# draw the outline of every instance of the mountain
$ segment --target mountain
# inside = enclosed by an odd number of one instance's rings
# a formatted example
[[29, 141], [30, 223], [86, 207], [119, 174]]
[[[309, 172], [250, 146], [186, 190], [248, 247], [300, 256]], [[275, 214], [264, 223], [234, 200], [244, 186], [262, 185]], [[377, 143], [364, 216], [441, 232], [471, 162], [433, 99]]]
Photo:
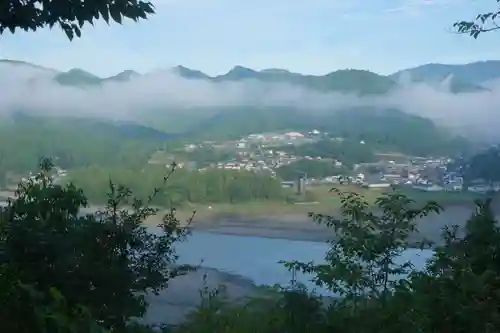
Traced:
[[101, 78], [93, 74], [80, 69], [72, 69], [67, 72], [61, 72], [55, 75], [54, 80], [62, 85], [82, 87], [99, 85], [105, 82], [115, 81], [118, 82], [126, 82], [131, 80], [141, 75], [134, 71], [130, 70], [126, 70], [115, 75], [107, 78]]
[[180, 76], [184, 78], [191, 79], [210, 79], [210, 77], [204, 73], [200, 71], [187, 68], [183, 66], [177, 66], [173, 68], [173, 72]]
[[[281, 83], [293, 85], [324, 92], [336, 91], [361, 95], [380, 94], [385, 93], [397, 85], [393, 79], [369, 71], [352, 69], [335, 71], [325, 75], [305, 75], [281, 69], [270, 69], [259, 71], [241, 66], [236, 66], [225, 74], [213, 77], [211, 77], [200, 71], [187, 68], [183, 66], [178, 66], [171, 69], [170, 72], [187, 79], [198, 80], [208, 80], [215, 83], [254, 80], [269, 83]], [[113, 81], [118, 82], [130, 81], [142, 74], [129, 70], [107, 78], [102, 78], [81, 69], [72, 69], [66, 72], [55, 72], [54, 79], [58, 84], [83, 88], [84, 87], [96, 87], [104, 83]], [[3, 60], [6, 63], [16, 63], [15, 61]], [[26, 66], [37, 66], [25, 63]]]
[[102, 79], [90, 73], [80, 69], [72, 69], [67, 72], [58, 73], [54, 78], [55, 81], [62, 85], [73, 86], [78, 86], [93, 85], [101, 83]]
[[13, 115], [9, 124], [13, 126], [38, 125], [41, 127], [54, 129], [61, 128], [70, 129], [77, 132], [88, 133], [91, 137], [91, 132], [99, 136], [105, 135], [107, 137], [119, 140], [139, 140], [160, 142], [178, 137], [159, 130], [146, 126], [132, 122], [120, 121], [114, 121], [92, 118], [62, 117], [50, 117], [34, 116], [19, 112]]
[[56, 73], [58, 72], [55, 70], [44, 67], [27, 62], [23, 61], [6, 59], [0, 59], [0, 65], [2, 64], [7, 65], [18, 66], [36, 69], [47, 71], [50, 71]]
[[215, 140], [236, 139], [249, 134], [282, 131], [308, 131], [315, 129], [324, 132], [328, 132], [330, 136], [346, 138], [357, 141], [364, 141], [372, 147], [385, 151], [396, 151], [414, 155], [443, 154], [453, 154], [469, 149], [469, 143], [460, 137], [456, 137], [426, 118], [407, 114], [396, 109], [385, 109], [370, 107], [347, 108], [327, 113], [309, 113], [303, 110], [283, 107], [271, 107], [253, 108], [241, 107], [221, 109], [218, 114], [195, 125], [185, 134], [198, 139]]
[[412, 68], [401, 70], [389, 76], [396, 81], [405, 76], [409, 77], [414, 82], [419, 82], [432, 83], [441, 82], [451, 77], [451, 90], [457, 92], [472, 92], [476, 91], [487, 90], [484, 85], [486, 82], [500, 78], [500, 61], [496, 60], [490, 60], [488, 61], [483, 61], [457, 65], [441, 64], [436, 63], [423, 65]]
[[396, 72], [391, 77], [397, 76], [403, 72], [407, 72], [413, 77], [420, 80], [424, 80], [438, 77], [443, 78], [451, 75], [463, 82], [467, 82], [480, 85], [483, 82], [495, 79], [500, 78], [500, 60], [489, 60], [487, 61], [474, 62], [466, 64], [457, 64], [453, 65], [432, 63], [411, 68]]
[[132, 70], [126, 70], [124, 71], [119, 73], [113, 76], [101, 80], [102, 82], [107, 81], [114, 81], [125, 82], [133, 79], [139, 76], [140, 76], [140, 74]]
[[56, 164], [64, 168], [83, 167], [89, 167], [95, 165], [125, 165], [142, 167], [148, 160], [152, 153], [169, 142], [176, 137], [160, 131], [139, 124], [127, 122], [116, 122], [99, 119], [64, 117], [42, 117], [16, 113], [11, 117], [0, 121], [0, 170], [14, 170], [21, 172], [35, 170], [40, 157], [52, 157]]
[[328, 74], [319, 76], [311, 75], [304, 75], [280, 69], [270, 69], [258, 71], [240, 66], [236, 66], [227, 73], [213, 78], [212, 80], [216, 82], [252, 80], [257, 80], [263, 82], [285, 83], [325, 92], [332, 91], [336, 91], [348, 93], [355, 93], [360, 95], [375, 94], [382, 94], [387, 92], [396, 85], [395, 81], [387, 77], [382, 76], [372, 72], [352, 69], [335, 71]]
[[[211, 77], [201, 71], [181, 66], [177, 66], [168, 71], [184, 78], [192, 80], [207, 80], [215, 83], [251, 80], [269, 83], [283, 83], [324, 92], [335, 91], [360, 95], [370, 95], [387, 93], [401, 82], [407, 81], [424, 83], [436, 86], [445, 86], [455, 93], [477, 92], [489, 90], [487, 82], [500, 78], [500, 61], [492, 60], [459, 65], [437, 64], [428, 64], [401, 70], [387, 76], [364, 70], [348, 69], [334, 71], [324, 75], [308, 75], [291, 72], [285, 69], [275, 68], [264, 69], [259, 71], [239, 65], [234, 67], [225, 74]], [[72, 69], [66, 72], [62, 72], [46, 69], [55, 73], [54, 80], [60, 84], [79, 87], [96, 86], [106, 82], [123, 82], [132, 80], [142, 75], [131, 70], [127, 70], [107, 78], [102, 78], [81, 69]], [[43, 69], [43, 67], [24, 62], [12, 60], [0, 60], [0, 63]]]
[[[499, 66], [500, 61], [491, 61], [461, 65], [431, 64], [399, 71], [389, 76], [380, 75], [366, 70], [349, 69], [339, 70], [323, 75], [309, 75], [292, 72], [286, 69], [272, 68], [257, 70], [238, 65], [222, 75], [210, 76], [200, 71], [182, 66], [142, 74], [129, 70], [107, 78], [102, 78], [80, 69], [73, 69], [66, 72], [60, 72], [27, 63], [6, 60], [1, 63], [18, 67], [23, 66], [33, 71], [20, 71], [21, 82], [28, 82], [26, 91], [42, 93], [45, 83], [51, 79], [58, 84], [96, 91], [98, 93], [87, 95], [94, 114], [116, 114], [116, 107], [127, 109], [142, 124], [172, 133], [208, 138], [219, 137], [218, 130], [230, 139], [252, 132], [272, 131], [290, 129], [305, 130], [315, 127], [339, 133], [348, 128], [345, 134], [355, 133], [362, 134], [355, 128], [362, 128], [366, 132], [377, 126], [389, 132], [405, 128], [407, 133], [411, 133], [411, 126], [425, 118], [415, 118], [398, 110], [389, 111], [379, 110], [374, 105], [394, 105], [384, 99], [360, 99], [344, 96], [313, 94], [305, 90], [328, 93], [335, 92], [361, 96], [372, 95], [384, 95], [400, 85], [406, 75], [416, 82], [423, 82], [438, 86], [450, 87], [453, 92], [458, 93], [484, 91], [488, 89], [483, 82], [491, 82], [500, 72], [485, 73], [484, 66]], [[100, 94], [99, 87], [110, 82], [132, 82], [140, 78], [148, 84], [149, 90], [133, 85], [123, 86], [123, 93], [131, 96], [120, 95], [122, 86], [107, 90], [109, 95]], [[54, 114], [72, 114], [71, 95], [59, 104], [55, 98], [53, 104], [41, 104], [40, 109], [54, 107]], [[212, 82], [213, 85], [185, 85], [189, 90], [177, 93], [175, 85], [184, 83], [170, 79], [172, 74], [194, 81]], [[87, 111], [86, 94], [75, 95], [82, 99], [80, 109], [82, 113]], [[433, 137], [440, 141], [439, 136], [423, 132], [422, 137], [409, 135], [414, 140]], [[227, 86], [228, 82], [251, 82], [248, 86], [236, 85]], [[395, 111], [402, 113], [399, 124], [393, 122]], [[441, 119], [437, 113], [441, 110], [437, 110], [429, 116], [433, 119]], [[379, 121], [392, 124], [395, 128], [379, 125]], [[475, 68], [480, 68], [481, 75], [471, 75]], [[359, 112], [359, 106], [366, 106], [369, 112]], [[305, 88], [293, 90], [282, 88], [289, 86]], [[351, 112], [354, 118], [339, 116]], [[375, 140], [383, 140], [381, 131]], [[48, 93], [58, 94], [57, 90], [52, 90]], [[42, 73], [44, 79], [36, 80]], [[253, 84], [263, 81], [266, 85]], [[400, 109], [406, 111], [405, 104]], [[356, 119], [355, 123], [350, 123], [351, 119]], [[26, 72], [30, 81], [26, 80]]]

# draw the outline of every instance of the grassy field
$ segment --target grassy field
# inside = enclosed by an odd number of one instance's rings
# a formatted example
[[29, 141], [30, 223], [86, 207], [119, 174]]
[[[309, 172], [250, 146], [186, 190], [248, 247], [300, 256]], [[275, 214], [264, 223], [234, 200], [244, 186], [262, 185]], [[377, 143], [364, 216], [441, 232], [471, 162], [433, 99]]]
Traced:
[[[335, 193], [330, 192], [331, 185], [325, 186], [311, 186], [307, 189], [315, 194], [313, 195], [318, 201], [292, 204], [283, 202], [271, 201], [253, 202], [238, 204], [193, 204], [187, 205], [177, 211], [181, 220], [188, 218], [194, 209], [197, 217], [207, 218], [219, 215], [228, 214], [233, 214], [249, 216], [274, 216], [292, 214], [306, 214], [312, 211], [319, 213], [326, 213], [336, 211], [340, 206], [340, 201], [338, 197]], [[368, 202], [373, 202], [384, 191], [381, 189], [365, 189], [355, 186], [342, 186], [341, 189], [345, 191], [354, 191], [365, 196]]]
[[479, 199], [484, 198], [484, 195], [476, 193], [470, 192], [448, 192], [442, 191], [432, 192], [428, 192], [410, 188], [399, 188], [396, 192], [402, 193], [406, 195], [417, 202], [435, 201], [443, 205], [469, 203], [473, 202], [475, 199]]
[[[270, 202], [268, 201], [237, 204], [194, 204], [188, 205], [178, 210], [178, 214], [181, 220], [188, 218], [194, 209], [197, 217], [208, 218], [226, 214], [232, 214], [248, 216], [270, 216], [304, 214], [311, 212], [322, 213], [331, 213], [339, 209], [340, 205], [340, 201], [338, 197], [335, 193], [329, 192], [333, 185], [324, 185], [320, 186], [311, 186], [307, 189], [313, 192], [318, 202], [294, 204], [289, 204], [282, 202]], [[444, 206], [452, 204], [464, 204], [471, 203], [477, 198], [482, 197], [478, 194], [467, 192], [426, 192], [409, 188], [407, 189], [397, 189], [396, 191], [404, 194], [418, 203], [429, 201], [435, 201]], [[364, 189], [357, 186], [336, 186], [345, 191], [352, 191], [363, 195], [369, 203], [374, 203], [379, 196], [391, 189]]]

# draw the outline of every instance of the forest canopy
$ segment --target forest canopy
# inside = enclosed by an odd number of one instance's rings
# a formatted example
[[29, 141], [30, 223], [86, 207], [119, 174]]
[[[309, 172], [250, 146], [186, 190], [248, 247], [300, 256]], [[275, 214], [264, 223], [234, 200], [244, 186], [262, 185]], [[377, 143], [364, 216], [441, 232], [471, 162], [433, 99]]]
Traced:
[[[248, 171], [209, 169], [202, 172], [177, 169], [172, 175], [165, 187], [155, 198], [153, 204], [168, 207], [179, 207], [186, 203], [235, 203], [268, 200], [284, 200], [284, 194], [279, 180], [271, 177], [268, 173], [255, 173]], [[131, 189], [138, 198], [145, 198], [159, 185], [159, 181], [168, 170], [161, 166], [149, 166], [144, 168], [112, 167], [114, 168], [97, 167], [81, 168], [72, 170], [69, 175], [71, 181], [83, 189], [91, 202], [97, 204], [107, 203], [107, 190], [110, 179]]]

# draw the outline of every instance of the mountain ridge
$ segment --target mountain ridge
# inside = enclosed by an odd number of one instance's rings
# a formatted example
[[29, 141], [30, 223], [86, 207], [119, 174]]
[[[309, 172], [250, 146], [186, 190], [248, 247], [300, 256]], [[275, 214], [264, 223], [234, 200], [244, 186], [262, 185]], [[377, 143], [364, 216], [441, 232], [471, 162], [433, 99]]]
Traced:
[[[167, 140], [174, 138], [185, 139], [227, 139], [232, 140], [251, 133], [294, 129], [306, 131], [315, 128], [339, 137], [350, 137], [354, 140], [361, 140], [388, 147], [396, 146], [400, 149], [418, 154], [433, 151], [447, 150], [452, 135], [433, 125], [430, 119], [405, 113], [398, 109], [392, 109], [387, 106], [377, 106], [376, 102], [366, 107], [342, 105], [332, 113], [329, 108], [313, 114], [314, 101], [305, 100], [305, 105], [294, 101], [282, 105], [261, 103], [261, 98], [255, 98], [257, 103], [247, 103], [245, 99], [240, 103], [229, 103], [228, 105], [196, 104], [191, 105], [181, 100], [180, 107], [165, 107], [148, 104], [142, 96], [144, 90], [138, 90], [141, 99], [137, 104], [118, 103], [118, 107], [133, 107], [135, 122], [149, 128], [135, 126], [131, 124], [108, 127], [102, 124], [93, 123], [87, 128], [98, 128], [104, 133], [111, 132], [116, 138], [137, 136]], [[181, 66], [170, 69], [143, 74], [128, 70], [106, 78], [102, 78], [81, 69], [74, 69], [49, 75], [41, 74], [49, 78], [32, 83], [32, 92], [46, 82], [54, 82], [79, 88], [97, 89], [97, 95], [102, 93], [98, 90], [101, 84], [108, 82], [125, 82], [138, 77], [145, 77], [137, 82], [155, 85], [155, 94], [161, 95], [164, 90], [161, 79], [165, 79], [165, 86], [184, 82], [168, 81], [168, 73], [174, 73], [191, 80], [205, 80], [213, 83], [250, 80], [257, 80], [271, 84], [260, 88], [264, 90], [276, 83], [283, 83], [297, 85], [321, 92], [334, 91], [362, 95], [386, 93], [398, 85], [397, 79], [364, 70], [348, 69], [335, 71], [324, 75], [306, 75], [289, 71], [285, 69], [272, 68], [259, 71], [241, 66], [235, 66], [228, 73], [211, 77], [202, 72]], [[64, 114], [71, 116], [73, 99], [64, 104]], [[33, 66], [25, 63], [0, 60], [0, 63], [11, 64], [18, 66]], [[110, 89], [103, 89], [104, 93], [114, 90], [121, 99], [121, 92], [127, 93], [127, 89]], [[64, 129], [70, 120], [64, 118], [58, 126]], [[221, 85], [219, 91], [224, 95], [228, 86]], [[314, 98], [321, 98], [321, 94], [310, 94]], [[148, 75], [154, 76], [152, 80], [146, 80]], [[95, 104], [94, 108], [107, 107]], [[134, 89], [139, 87], [136, 85], [128, 88]], [[29, 105], [25, 113], [30, 113]], [[155, 132], [147, 128], [161, 130]], [[365, 99], [369, 102], [378, 99]], [[162, 133], [175, 133], [174, 136]], [[452, 142], [454, 147], [461, 145]], [[35, 77], [39, 72], [33, 71]], [[331, 95], [326, 98], [340, 96]], [[248, 89], [255, 87], [250, 84]]]
[[[351, 92], [362, 95], [367, 94], [381, 94], [386, 93], [399, 84], [402, 79], [409, 78], [410, 82], [436, 85], [448, 82], [450, 89], [453, 93], [489, 91], [488, 86], [482, 86], [484, 82], [490, 81], [500, 78], [500, 60], [488, 60], [462, 64], [447, 64], [431, 63], [401, 70], [389, 75], [382, 75], [368, 70], [348, 69], [341, 69], [322, 75], [312, 75], [292, 72], [286, 69], [272, 68], [257, 70], [239, 65], [233, 67], [225, 74], [210, 76], [202, 71], [185, 67], [180, 65], [167, 70], [186, 79], [205, 80], [217, 83], [250, 80], [254, 80], [273, 83], [285, 83], [302, 86], [313, 90]], [[56, 73], [53, 79], [61, 85], [78, 86], [96, 86], [106, 82], [124, 82], [149, 73], [143, 74], [131, 70], [127, 70], [112, 76], [103, 78], [84, 70], [76, 68], [66, 71], [59, 71], [27, 62], [7, 59], [1, 59], [0, 63], [44, 69]]]
[[[460, 64], [430, 63], [402, 69], [388, 75], [383, 75], [374, 71], [349, 68], [335, 70], [322, 75], [316, 75], [294, 72], [287, 69], [275, 67], [257, 70], [239, 65], [234, 66], [226, 73], [213, 76], [207, 74], [200, 70], [186, 67], [182, 65], [173, 66], [170, 70], [175, 71], [191, 73], [195, 72], [204, 77], [213, 79], [219, 77], [227, 76], [232, 72], [252, 72], [256, 74], [282, 74], [304, 76], [321, 77], [330, 75], [337, 72], [347, 71], [351, 70], [358, 71], [364, 71], [385, 77], [396, 78], [404, 72], [409, 72], [419, 76], [426, 75], [425, 73], [430, 71], [433, 72], [445, 73], [441, 76], [446, 76], [451, 73], [456, 76], [471, 75], [463, 73], [470, 69], [478, 73], [468, 80], [472, 82], [477, 83], [493, 79], [500, 77], [500, 60], [482, 60]], [[101, 77], [83, 69], [75, 68], [65, 71], [58, 70], [48, 67], [39, 65], [25, 61], [10, 59], [0, 59], [0, 63], [32, 67], [61, 73], [84, 72], [103, 80], [115, 77], [125, 72], [132, 72], [138, 75], [145, 75], [133, 70], [125, 70], [117, 74], [106, 77]], [[491, 71], [492, 67], [496, 70]]]

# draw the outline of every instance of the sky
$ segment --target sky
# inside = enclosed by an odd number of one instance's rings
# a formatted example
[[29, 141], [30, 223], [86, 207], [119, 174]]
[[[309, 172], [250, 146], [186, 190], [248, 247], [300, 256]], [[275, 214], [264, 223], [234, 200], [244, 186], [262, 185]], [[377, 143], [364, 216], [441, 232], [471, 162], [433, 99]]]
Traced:
[[69, 42], [63, 33], [57, 29], [26, 32], [6, 33], [0, 37], [0, 58], [20, 60], [60, 70], [80, 68], [101, 76], [110, 76], [129, 68], [142, 73], [178, 65], [201, 70], [211, 75], [224, 73], [237, 64], [256, 69], [279, 68], [310, 74], [322, 74], [345, 68], [367, 69], [382, 74], [389, 74], [398, 70], [426, 63], [465, 63], [479, 60], [500, 59], [500, 46], [497, 33], [486, 34], [477, 40], [451, 32], [453, 21], [473, 19], [477, 13], [496, 9], [494, 0], [254, 0], [152, 0], [156, 7], [156, 14], [148, 20], [137, 23], [128, 20], [124, 25], [102, 23], [84, 27], [82, 38]]

